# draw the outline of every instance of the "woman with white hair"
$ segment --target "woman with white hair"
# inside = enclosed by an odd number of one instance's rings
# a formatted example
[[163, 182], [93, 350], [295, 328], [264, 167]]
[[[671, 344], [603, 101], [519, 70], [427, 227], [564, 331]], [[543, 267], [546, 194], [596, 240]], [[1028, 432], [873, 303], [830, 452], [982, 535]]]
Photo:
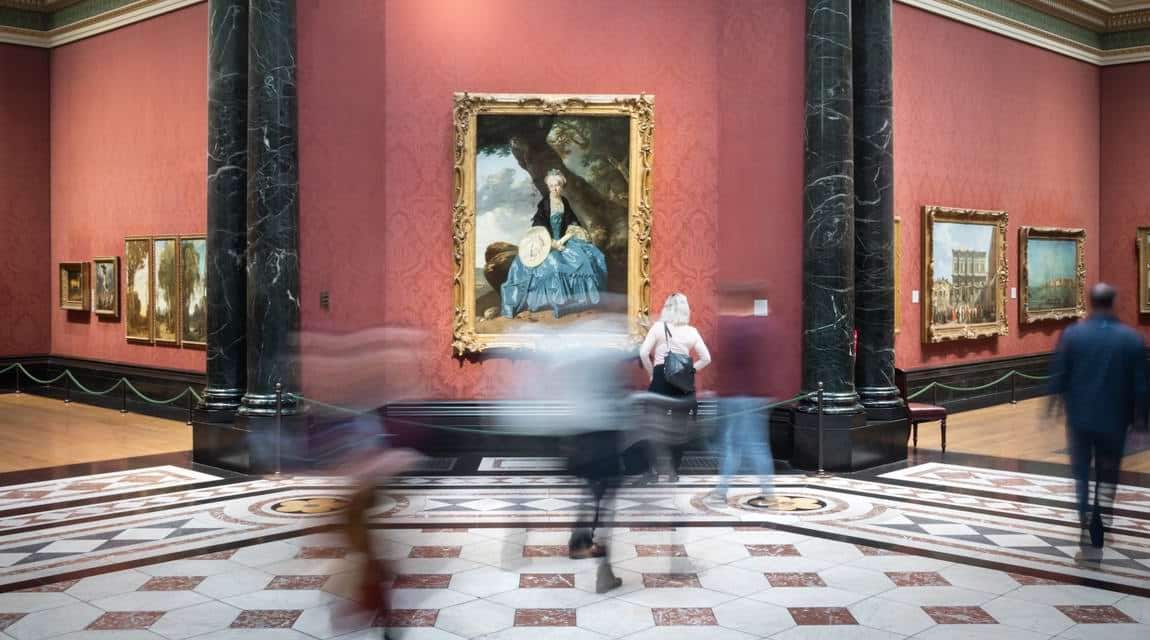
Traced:
[[[669, 397], [684, 400], [669, 410], [672, 416], [678, 418], [680, 413], [694, 414], [694, 373], [708, 366], [711, 362], [711, 356], [703, 339], [697, 329], [690, 325], [690, 309], [687, 298], [684, 294], [676, 292], [670, 295], [665, 301], [659, 321], [652, 326], [640, 348], [639, 357], [650, 378], [649, 392]], [[685, 445], [689, 435], [689, 422], [676, 420], [675, 429], [680, 432], [675, 442], [670, 443], [671, 466], [669, 476], [671, 482], [677, 481], [677, 474]], [[669, 364], [673, 370], [668, 374]]]
[[[536, 213], [532, 220], [532, 230], [542, 227], [545, 233], [542, 250], [548, 252], [541, 262], [527, 266], [522, 258], [523, 252], [515, 259], [501, 288], [501, 316], [511, 318], [524, 311], [535, 312], [549, 307], [556, 319], [566, 313], [591, 307], [599, 303], [601, 290], [605, 287], [607, 271], [605, 255], [590, 240], [589, 235], [580, 223], [568, 199], [561, 195], [568, 180], [560, 170], [552, 169], [544, 179], [549, 192], [538, 204]], [[550, 237], [550, 248], [546, 247], [546, 237]]]

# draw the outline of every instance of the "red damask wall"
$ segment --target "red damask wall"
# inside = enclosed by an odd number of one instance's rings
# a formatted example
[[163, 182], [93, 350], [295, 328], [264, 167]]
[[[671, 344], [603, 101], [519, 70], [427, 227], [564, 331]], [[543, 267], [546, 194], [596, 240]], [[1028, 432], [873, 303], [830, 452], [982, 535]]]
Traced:
[[1100, 258], [1102, 278], [1118, 287], [1117, 312], [1123, 321], [1140, 327], [1144, 335], [1150, 340], [1150, 315], [1138, 315], [1138, 265], [1134, 242], [1137, 226], [1150, 226], [1150, 205], [1146, 187], [1150, 171], [1150, 63], [1103, 68], [1101, 75], [1101, 238], [1101, 245], [1108, 248]]
[[923, 205], [1008, 210], [1007, 254], [1011, 287], [1018, 287], [1018, 228], [1023, 225], [1086, 228], [1087, 237], [1087, 274], [1092, 284], [1099, 272], [1099, 158], [1100, 137], [1099, 68], [897, 3], [894, 18], [895, 213], [902, 218], [901, 331], [896, 341], [898, 367], [909, 367], [1051, 351], [1066, 322], [1050, 322], [1019, 327], [1018, 300], [1007, 299], [1010, 335], [993, 339], [937, 345], [921, 345], [921, 305], [911, 304], [911, 290], [921, 288], [921, 209]]
[[[299, 2], [300, 95], [302, 231], [302, 321], [305, 328], [347, 329], [384, 322], [422, 327], [431, 335], [435, 349], [420, 371], [436, 396], [491, 398], [508, 394], [510, 378], [530, 371], [528, 362], [503, 358], [461, 363], [451, 357], [451, 113], [453, 92], [655, 94], [656, 108], [653, 255], [653, 300], [657, 306], [675, 288], [690, 295], [696, 324], [706, 333], [714, 327], [713, 287], [719, 267], [715, 218], [718, 207], [719, 120], [718, 13], [712, 3], [658, 0], [637, 2], [497, 0], [477, 5], [463, 0], [424, 2], [418, 0]], [[320, 310], [318, 298], [320, 289], [332, 290], [332, 311]]]
[[49, 52], [43, 49], [0, 44], [0, 254], [3, 258], [0, 262], [0, 355], [45, 354], [50, 348], [49, 312], [52, 307], [50, 258], [49, 139]]
[[[123, 256], [124, 236], [194, 234], [206, 231], [207, 3], [205, 3], [51, 50], [51, 221], [52, 225], [51, 262], [91, 260], [94, 256]], [[126, 343], [123, 321], [112, 321], [90, 314], [51, 309], [51, 350], [57, 355], [202, 371], [205, 357], [203, 350]], [[50, 294], [55, 301], [59, 284], [52, 281]]]

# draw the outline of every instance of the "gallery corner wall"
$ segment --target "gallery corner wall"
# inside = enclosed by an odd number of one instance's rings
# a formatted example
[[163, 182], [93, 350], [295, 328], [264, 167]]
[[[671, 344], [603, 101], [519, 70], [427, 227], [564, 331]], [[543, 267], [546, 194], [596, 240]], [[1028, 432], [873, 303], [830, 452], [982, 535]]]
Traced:
[[49, 172], [49, 51], [42, 49], [0, 44], [0, 199], [0, 306], [0, 356], [49, 353], [50, 345], [50, 283], [53, 271], [49, 269], [50, 249]]
[[922, 345], [922, 304], [911, 304], [911, 290], [922, 290], [922, 205], [1004, 210], [1009, 214], [1007, 237], [1008, 287], [1019, 287], [1018, 229], [1023, 225], [1083, 228], [1087, 232], [1086, 261], [1088, 284], [1098, 280], [1101, 239], [1099, 231], [1100, 68], [895, 2], [894, 23], [895, 215], [902, 217], [900, 292], [901, 331], [896, 337], [896, 363], [901, 369], [1052, 351], [1066, 321], [1019, 325], [1018, 299], [1007, 299], [1008, 336], [930, 345]]
[[[123, 256], [125, 236], [200, 234], [206, 231], [207, 3], [203, 3], [51, 50], [51, 263], [41, 266], [47, 273], [60, 261], [89, 261], [95, 256]], [[126, 343], [123, 318], [111, 321], [90, 313], [66, 312], [51, 305], [51, 352], [56, 355], [186, 370], [204, 370], [204, 350]], [[58, 284], [53, 277], [51, 288], [52, 301], [58, 294]]]
[[1116, 310], [1121, 320], [1139, 328], [1146, 339], [1150, 342], [1150, 315], [1138, 315], [1137, 288], [1137, 259], [1134, 249], [1134, 229], [1150, 225], [1150, 194], [1147, 189], [1150, 179], [1150, 62], [1103, 68], [1101, 80], [1101, 227], [1100, 241], [1107, 250], [1100, 257], [1102, 278], [1116, 286], [1119, 292]]

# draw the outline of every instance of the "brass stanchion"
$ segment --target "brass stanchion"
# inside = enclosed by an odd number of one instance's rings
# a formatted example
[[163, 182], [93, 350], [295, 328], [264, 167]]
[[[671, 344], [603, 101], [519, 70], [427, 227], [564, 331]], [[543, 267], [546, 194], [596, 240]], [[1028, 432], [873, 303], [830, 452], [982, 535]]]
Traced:
[[1010, 373], [1010, 404], [1015, 405], [1017, 404], [1016, 395], [1016, 373], [1013, 369]]
[[120, 382], [121, 392], [121, 406], [120, 413], [125, 414], [128, 412], [127, 405], [127, 392], [128, 386], [126, 378], [121, 378]]
[[817, 437], [818, 467], [817, 476], [824, 477], [827, 475], [824, 469], [824, 427], [823, 422], [824, 400], [824, 383], [820, 381], [817, 387]]
[[282, 400], [283, 388], [282, 383], [277, 382], [275, 386], [276, 405], [275, 434], [275, 469], [274, 474], [277, 476], [281, 475], [281, 450], [282, 420]]

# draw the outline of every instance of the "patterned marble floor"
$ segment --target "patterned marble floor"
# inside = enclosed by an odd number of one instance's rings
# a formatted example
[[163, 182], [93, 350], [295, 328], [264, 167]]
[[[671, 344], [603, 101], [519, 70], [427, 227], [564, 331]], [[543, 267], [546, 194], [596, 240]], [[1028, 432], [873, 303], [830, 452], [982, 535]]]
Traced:
[[1029, 488], [1063, 486], [1064, 479], [933, 463], [874, 478], [779, 476], [773, 486], [786, 511], [755, 508], [753, 478], [739, 478], [726, 504], [703, 499], [716, 478], [684, 475], [678, 484], [622, 488], [607, 507], [611, 528], [602, 532], [623, 587], [604, 595], [594, 593], [595, 561], [566, 558], [568, 529], [591, 504], [577, 481], [561, 476], [404, 477], [384, 491], [371, 519], [380, 554], [393, 562], [395, 610], [387, 621], [350, 612], [356, 562], [341, 536], [330, 531], [349, 489], [340, 477], [287, 477], [232, 481], [169, 467], [70, 479], [2, 489], [28, 494], [0, 507], [0, 640], [75, 638], [282, 638], [359, 640], [380, 637], [380, 626], [391, 626], [397, 638], [615, 638], [641, 639], [830, 638], [1150, 638], [1150, 517], [1138, 506], [1146, 488], [1122, 487], [1132, 503], [1115, 522], [1103, 553], [1082, 553], [1075, 515], [1058, 490]]

